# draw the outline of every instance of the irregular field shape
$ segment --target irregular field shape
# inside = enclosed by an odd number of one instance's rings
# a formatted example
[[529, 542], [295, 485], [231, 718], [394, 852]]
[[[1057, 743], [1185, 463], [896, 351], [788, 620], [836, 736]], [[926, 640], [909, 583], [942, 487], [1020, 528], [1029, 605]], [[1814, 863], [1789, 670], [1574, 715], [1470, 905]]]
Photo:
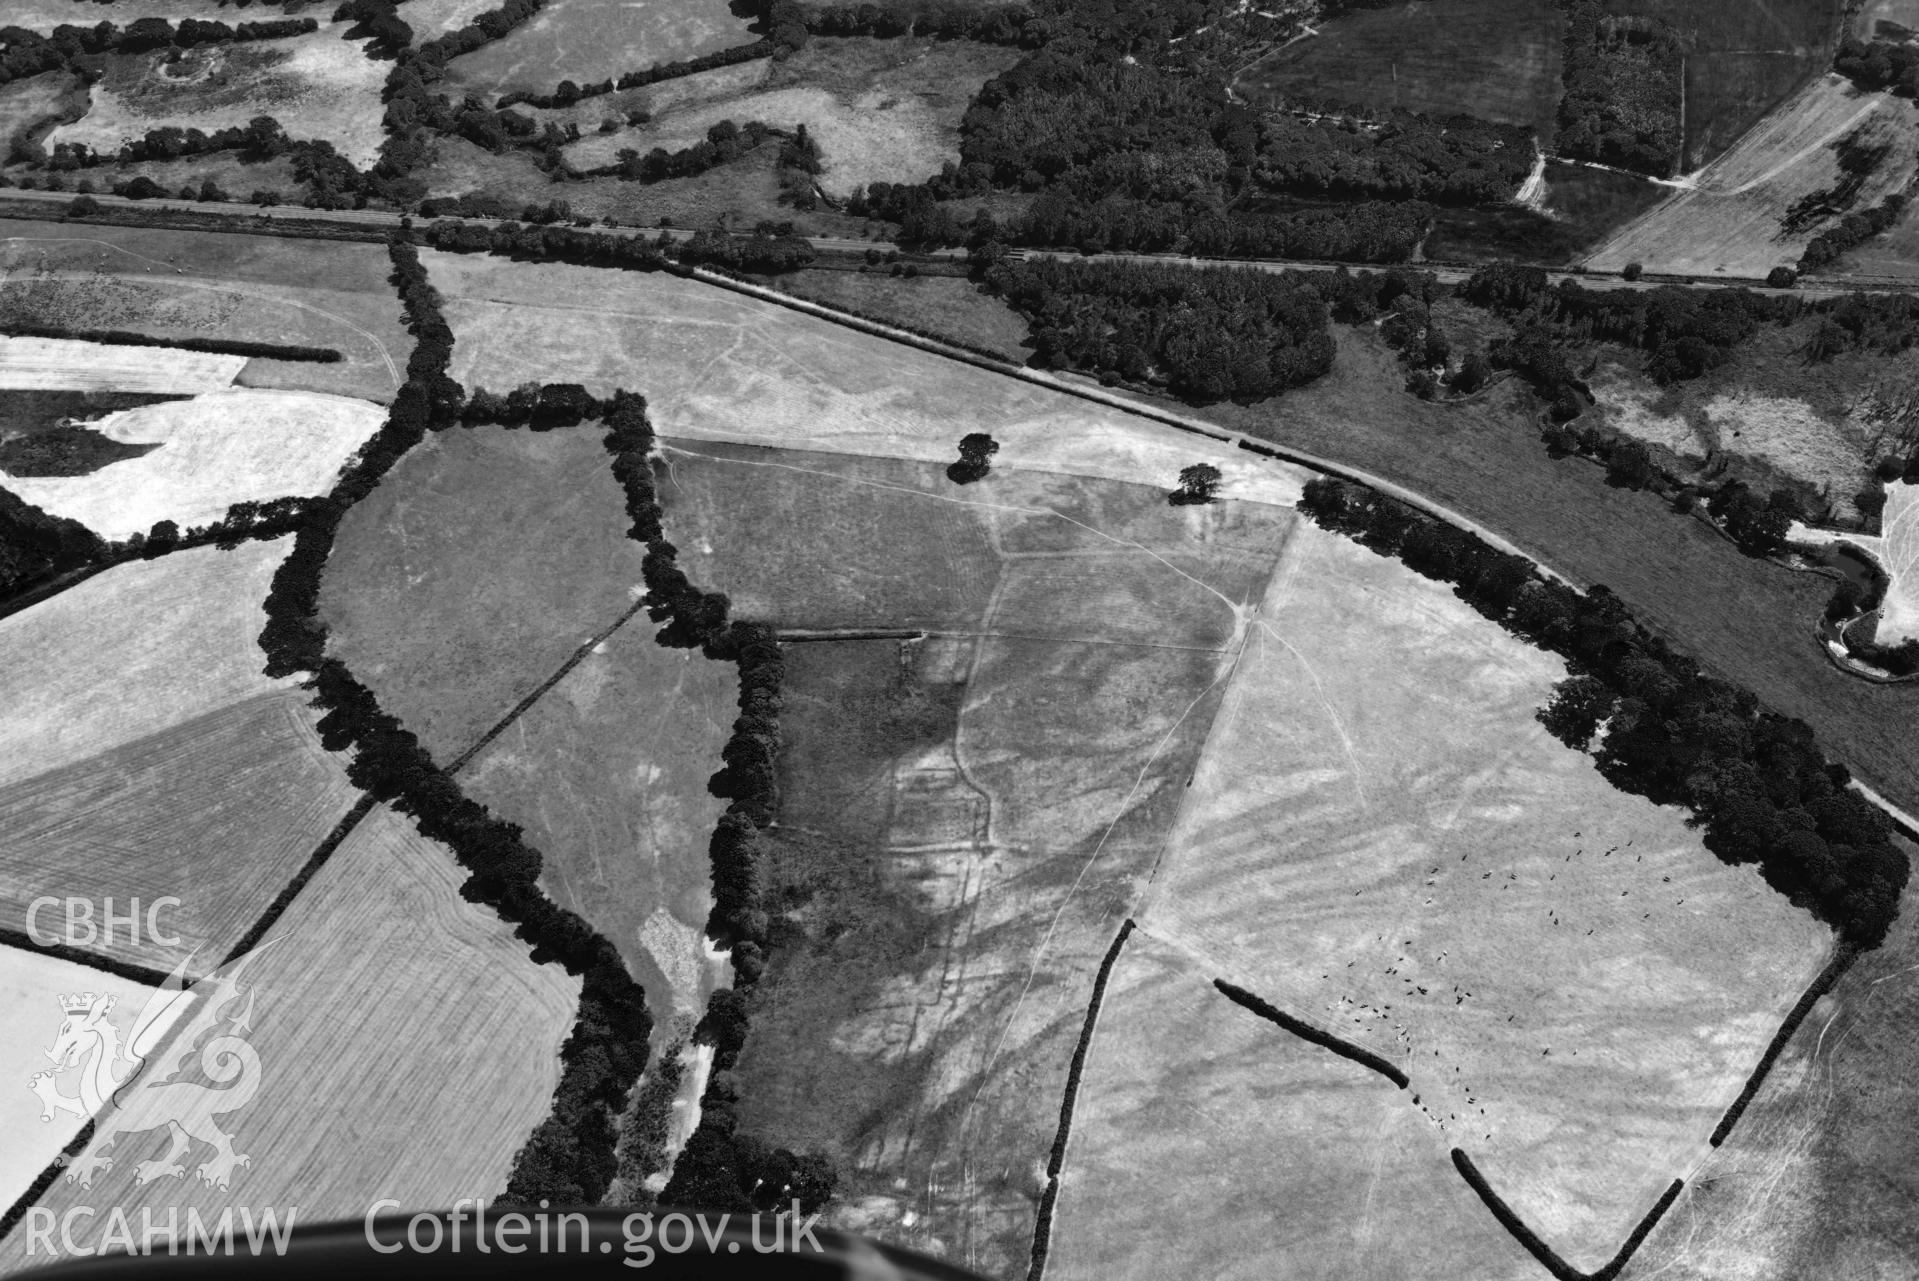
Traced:
[[354, 399], [301, 392], [237, 389], [120, 411], [92, 424], [94, 430], [114, 441], [160, 444], [160, 448], [79, 477], [16, 477], [0, 472], [0, 482], [29, 502], [55, 514], [76, 519], [104, 537], [117, 540], [148, 531], [159, 520], [173, 520], [183, 529], [218, 522], [232, 503], [292, 496], [319, 496], [328, 492], [354, 451], [378, 429], [385, 415], [378, 406]]
[[707, 791], [738, 709], [735, 667], [705, 659], [697, 650], [669, 649], [654, 642], [654, 626], [638, 617], [615, 633], [478, 755], [460, 778], [464, 793], [525, 830], [529, 842], [543, 854], [542, 885], [556, 903], [581, 915], [620, 948], [663, 1032], [670, 1013], [698, 1019], [715, 978], [703, 937], [711, 905], [708, 841], [726, 803]]
[[1187, 956], [1135, 931], [1113, 969], [1078, 1093], [1045, 1273], [1057, 1281], [1145, 1281], [1183, 1275], [1225, 1279], [1312, 1278], [1328, 1281], [1536, 1281], [1543, 1271], [1490, 1215], [1453, 1166], [1445, 1144], [1410, 1104], [1410, 1095], [1364, 1068], [1298, 1038], [1226, 1000]]
[[1811, 82], [1694, 178], [1695, 187], [1681, 190], [1618, 232], [1586, 257], [1585, 267], [1613, 272], [1637, 261], [1648, 271], [1752, 279], [1763, 278], [1775, 266], [1795, 264], [1811, 237], [1833, 223], [1825, 220], [1790, 236], [1780, 229], [1780, 218], [1804, 195], [1833, 186], [1840, 176], [1833, 144], [1862, 127], [1867, 141], [1890, 144], [1890, 153], [1861, 189], [1852, 208], [1865, 209], [1906, 186], [1914, 174], [1915, 143], [1919, 143], [1919, 107], [1886, 94], [1864, 94], [1833, 73]]
[[613, 623], [641, 595], [641, 546], [626, 536], [630, 523], [597, 423], [541, 433], [491, 426], [456, 428], [428, 436], [343, 518], [323, 579], [319, 611], [330, 627], [329, 647], [443, 765], [451, 762], [599, 631]]
[[1866, 453], [1844, 428], [1825, 419], [1807, 401], [1791, 397], [1768, 396], [1744, 390], [1715, 395], [1702, 408], [1716, 435], [1719, 448], [1734, 453], [1761, 457], [1790, 475], [1806, 479], [1828, 492], [1841, 493], [1862, 488], [1869, 482]]
[[247, 362], [247, 357], [152, 347], [109, 345], [74, 340], [0, 336], [0, 388], [106, 390], [192, 394], [216, 391], [229, 386]]
[[268, 679], [256, 640], [265, 620], [261, 608], [275, 571], [293, 545], [291, 535], [268, 541], [247, 541], [230, 551], [207, 547], [114, 566], [25, 611], [0, 620], [0, 697], [0, 784], [9, 784], [93, 757], [260, 694], [292, 690], [296, 678]]
[[584, 132], [594, 132], [609, 115], [624, 118], [629, 111], [642, 107], [656, 118], [678, 108], [745, 93], [767, 79], [775, 63], [769, 58], [760, 58], [661, 81], [654, 84], [591, 97], [563, 107], [537, 108], [524, 104], [514, 108], [532, 116], [541, 123], [578, 124]]
[[1512, 638], [1436, 584], [1343, 538], [1302, 525], [1268, 595], [1140, 925], [1193, 954], [1203, 969], [1402, 1065], [1446, 1145], [1463, 1147], [1520, 1216], [1576, 1267], [1591, 1269], [1608, 1260], [1674, 1177], [1689, 1168], [1789, 1007], [1827, 958], [1832, 936], [1747, 869], [1726, 867], [1702, 849], [1682, 814], [1612, 790], [1585, 756], [1557, 744], [1532, 717], [1564, 670], [1559, 659]]
[[1240, 75], [1234, 87], [1239, 96], [1253, 99], [1323, 101], [1357, 105], [1383, 115], [1396, 108], [1442, 117], [1460, 113], [1505, 123], [1531, 126], [1550, 151], [1560, 83], [1564, 18], [1552, 0], [1469, 0], [1467, 4], [1415, 3], [1388, 8], [1355, 10], [1317, 25], [1318, 35], [1297, 40], [1266, 56]]
[[984, 429], [1002, 445], [993, 466], [1176, 485], [1179, 469], [1202, 460], [1221, 468], [1223, 498], [1289, 505], [1297, 500], [1304, 473], [1258, 461], [1243, 451], [1065, 394], [855, 331], [781, 306], [663, 273], [617, 273], [562, 265], [514, 263], [427, 250], [421, 253], [457, 338], [450, 374], [465, 385], [505, 390], [527, 379], [581, 381], [598, 395], [623, 386], [646, 394], [653, 426], [663, 437], [730, 441], [951, 463], [962, 434]]
[[350, 22], [328, 24], [309, 34], [277, 40], [202, 46], [182, 53], [192, 74], [176, 77], [161, 73], [159, 60], [165, 51], [110, 56], [105, 78], [93, 86], [91, 107], [79, 121], [58, 126], [45, 141], [49, 150], [61, 143], [81, 143], [97, 151], [111, 151], [155, 128], [171, 125], [208, 131], [245, 124], [264, 113], [277, 119], [291, 138], [329, 140], [356, 168], [369, 169], [377, 160], [383, 136], [381, 90], [391, 63], [366, 57], [365, 43], [343, 39]]
[[[444, 1207], [463, 1197], [493, 1198], [503, 1191], [513, 1155], [547, 1113], [560, 1070], [558, 1050], [575, 1020], [581, 983], [556, 965], [533, 965], [529, 950], [493, 912], [459, 897], [465, 874], [446, 849], [419, 836], [407, 821], [381, 806], [356, 828], [267, 935], [240, 982], [254, 1000], [250, 1041], [262, 1063], [257, 1097], [220, 1119], [239, 1152], [253, 1156], [224, 1192], [188, 1175], [136, 1184], [135, 1162], [164, 1152], [162, 1134], [122, 1134], [111, 1151], [116, 1165], [87, 1188], [59, 1179], [38, 1202], [60, 1216], [75, 1205], [122, 1208], [135, 1225], [144, 1206], [164, 1223], [167, 1210], [197, 1208], [209, 1222], [227, 1207], [297, 1206], [299, 1223], [362, 1217], [375, 1200], [392, 1198], [406, 1210]], [[25, 1233], [17, 1229], [0, 1244], [0, 1270], [24, 1264]], [[197, 1144], [190, 1159], [203, 1161], [208, 1149]], [[102, 1218], [80, 1230], [104, 1231]]]
[[464, 92], [497, 93], [518, 88], [550, 92], [565, 78], [582, 85], [752, 42], [755, 38], [746, 22], [732, 14], [726, 0], [555, 0], [502, 39], [455, 60], [448, 67], [448, 83]]
[[1881, 534], [1873, 535], [1822, 529], [1794, 523], [1788, 539], [1818, 545], [1837, 542], [1855, 545], [1869, 553], [1887, 573], [1888, 580], [1874, 635], [1879, 643], [1895, 644], [1919, 634], [1919, 486], [1896, 482], [1886, 485], [1887, 500], [1881, 514]]
[[[0, 828], [10, 835], [0, 851], [0, 927], [25, 934], [28, 908], [36, 898], [78, 896], [99, 904], [110, 897], [123, 914], [132, 898], [149, 908], [165, 896], [180, 900], [157, 918], [162, 932], [178, 939], [170, 945], [150, 937], [143, 919], [137, 945], [125, 925], [87, 945], [90, 950], [167, 972], [192, 956], [196, 974], [211, 969], [239, 943], [358, 798], [338, 757], [321, 748], [303, 691], [259, 694], [61, 768], [0, 787]], [[59, 908], [39, 913], [38, 928], [59, 933], [63, 919]]]
[[[57, 999], [62, 995], [90, 992], [114, 996], [118, 1013], [138, 1012], [156, 988], [23, 948], [0, 947], [0, 1019], [10, 1032], [0, 1043], [0, 1077], [11, 1087], [5, 1108], [0, 1108], [0, 1200], [11, 1206], [79, 1132], [86, 1118], [59, 1111], [43, 1122], [43, 1105], [26, 1090], [30, 1077], [55, 1066], [45, 1053], [59, 1033], [64, 1015]], [[72, 1098], [79, 1073], [70, 1072], [56, 1079], [55, 1090]]]
[[243, 385], [335, 393], [389, 402], [401, 381], [400, 367], [411, 347], [394, 290], [386, 279], [391, 266], [383, 246], [364, 243], [101, 226], [10, 220], [6, 229], [18, 233], [0, 238], [0, 329], [8, 320], [138, 332], [159, 337], [213, 337], [337, 349], [343, 360], [332, 364], [254, 359], [247, 362], [238, 379]]

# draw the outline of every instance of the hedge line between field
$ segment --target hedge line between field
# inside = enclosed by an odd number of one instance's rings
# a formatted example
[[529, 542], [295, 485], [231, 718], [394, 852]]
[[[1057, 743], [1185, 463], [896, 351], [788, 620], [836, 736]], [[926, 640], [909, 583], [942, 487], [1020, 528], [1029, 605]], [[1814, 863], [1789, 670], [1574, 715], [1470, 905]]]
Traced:
[[163, 337], [118, 330], [100, 330], [44, 323], [21, 323], [9, 321], [4, 326], [6, 336], [17, 336], [76, 340], [115, 346], [143, 346], [309, 363], [339, 363], [343, 358], [341, 351], [332, 348], [210, 338], [180, 337]]
[[1794, 1034], [1812, 1010], [1818, 999], [1830, 991], [1858, 958], [1859, 949], [1842, 941], [1833, 958], [1802, 994], [1777, 1031], [1739, 1094], [1711, 1133], [1709, 1144], [1716, 1148], [1722, 1145], [1754, 1098]]
[[1455, 1166], [1499, 1222], [1559, 1281], [1613, 1281], [1683, 1190], [1684, 1180], [1675, 1179], [1651, 1210], [1643, 1217], [1617, 1253], [1602, 1267], [1590, 1273], [1575, 1268], [1532, 1231], [1492, 1187], [1463, 1149], [1453, 1148], [1450, 1153]]
[[300, 527], [293, 551], [276, 573], [264, 608], [268, 619], [260, 637], [269, 676], [302, 674], [323, 714], [317, 727], [328, 750], [354, 749], [348, 778], [370, 798], [411, 816], [422, 835], [446, 845], [469, 874], [460, 894], [493, 909], [531, 948], [534, 963], [556, 961], [583, 980], [578, 1019], [560, 1052], [563, 1067], [550, 1114], [517, 1153], [502, 1203], [524, 1204], [543, 1199], [566, 1204], [600, 1200], [615, 1170], [612, 1112], [621, 1107], [645, 1065], [651, 1024], [642, 991], [628, 973], [614, 945], [577, 915], [554, 904], [538, 885], [542, 857], [521, 839], [521, 830], [467, 797], [418, 742], [338, 660], [325, 654], [327, 631], [317, 609], [321, 576], [340, 523], [353, 505], [371, 493], [392, 466], [428, 433], [455, 423], [464, 404], [460, 388], [445, 375], [454, 340], [416, 252], [405, 238], [395, 238], [389, 248], [408, 330], [416, 337], [405, 380], [381, 428], [363, 444], [331, 492]]
[[1061, 1104], [1060, 1119], [1047, 1167], [1047, 1182], [1038, 1206], [1027, 1281], [1041, 1281], [1050, 1247], [1050, 1236], [1078, 1093], [1111, 973], [1136, 923], [1130, 916], [1123, 922], [1098, 969], [1080, 1034], [1069, 1067]]
[[497, 110], [524, 104], [540, 109], [562, 108], [586, 99], [650, 85], [707, 71], [773, 56], [777, 48], [771, 40], [761, 39], [748, 44], [721, 50], [698, 57], [665, 63], [582, 86], [564, 80], [551, 94], [516, 90], [500, 97], [495, 104]]
[[1272, 1022], [1301, 1038], [1361, 1065], [1383, 1076], [1401, 1090], [1409, 1087], [1409, 1079], [1405, 1072], [1379, 1055], [1287, 1014], [1250, 992], [1219, 979], [1214, 979], [1214, 986], [1231, 1001]]

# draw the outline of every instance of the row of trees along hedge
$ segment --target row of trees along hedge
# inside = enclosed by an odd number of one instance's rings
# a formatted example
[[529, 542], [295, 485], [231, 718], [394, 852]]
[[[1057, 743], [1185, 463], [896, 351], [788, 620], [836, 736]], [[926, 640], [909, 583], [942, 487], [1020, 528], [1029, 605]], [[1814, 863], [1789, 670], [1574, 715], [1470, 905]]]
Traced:
[[623, 73], [617, 77], [582, 85], [563, 79], [552, 93], [543, 94], [530, 91], [516, 91], [500, 96], [495, 105], [502, 108], [524, 104], [543, 109], [564, 108], [582, 100], [654, 84], [748, 61], [771, 57], [781, 48], [770, 39], [762, 39], [721, 50], [698, 57], [660, 64], [642, 70]]
[[1298, 274], [1227, 268], [1200, 270], [1160, 264], [1099, 264], [1041, 258], [1002, 261], [987, 270], [986, 284], [1029, 320], [1038, 358], [1052, 365], [1159, 385], [1196, 402], [1259, 400], [1317, 378], [1330, 370], [1335, 352], [1324, 305]]
[[128, 331], [90, 329], [35, 322], [31, 323], [0, 319], [0, 331], [7, 335], [79, 340], [106, 345], [147, 346], [309, 363], [338, 363], [343, 359], [341, 351], [331, 348], [269, 343], [231, 339], [159, 336]]
[[1875, 40], [1868, 43], [1849, 35], [1838, 44], [1834, 59], [1834, 70], [1860, 87], [1869, 90], [1882, 90], [1906, 97], [1919, 96], [1919, 47], [1908, 43]]
[[717, 823], [709, 847], [714, 904], [706, 933], [731, 948], [735, 985], [713, 993], [695, 1038], [715, 1046], [714, 1071], [703, 1098], [701, 1119], [677, 1161], [661, 1201], [720, 1210], [783, 1208], [796, 1198], [809, 1211], [825, 1203], [837, 1178], [830, 1159], [767, 1146], [737, 1130], [738, 1087], [731, 1072], [750, 1028], [746, 994], [762, 976], [767, 931], [765, 854], [759, 832], [777, 813], [783, 655], [772, 627], [730, 620], [727, 596], [695, 587], [677, 565], [677, 549], [665, 539], [651, 465], [654, 437], [642, 397], [618, 392], [607, 415], [606, 447], [626, 498], [630, 537], [646, 545], [643, 567], [648, 617], [663, 625], [656, 639], [669, 647], [700, 648], [709, 659], [735, 662], [739, 673], [738, 714], [709, 789], [730, 803]]
[[614, 176], [624, 180], [648, 183], [697, 175], [740, 158], [771, 138], [787, 136], [785, 132], [756, 119], [742, 126], [727, 118], [710, 126], [704, 139], [685, 148], [671, 152], [656, 146], [644, 155], [632, 147], [620, 150], [614, 163], [590, 169], [571, 171], [571, 175], [583, 178]]
[[1797, 271], [1802, 274], [1817, 272], [1830, 265], [1851, 249], [1888, 230], [1899, 221], [1909, 199], [1904, 193], [1891, 193], [1878, 205], [1845, 214], [1838, 223], [1820, 232], [1807, 244], [1797, 265]]
[[555, 961], [584, 978], [579, 1018], [561, 1053], [563, 1068], [552, 1111], [517, 1155], [504, 1198], [515, 1203], [544, 1199], [565, 1203], [599, 1200], [615, 1170], [612, 1110], [621, 1107], [644, 1066], [650, 1023], [642, 993], [611, 944], [579, 917], [548, 900], [537, 883], [542, 858], [522, 838], [521, 830], [465, 796], [418, 742], [338, 660], [325, 656], [326, 629], [316, 610], [321, 576], [339, 522], [428, 431], [456, 423], [463, 406], [459, 387], [445, 374], [454, 339], [413, 247], [398, 238], [391, 245], [391, 257], [408, 329], [415, 338], [404, 381], [380, 430], [361, 447], [328, 498], [314, 508], [273, 581], [265, 606], [267, 621], [260, 638], [270, 676], [305, 674], [324, 713], [317, 728], [329, 750], [356, 749], [348, 777], [369, 795], [411, 816], [423, 834], [446, 845], [469, 874], [461, 895], [492, 907], [532, 948], [535, 962]]
[[1555, 147], [1562, 156], [1598, 161], [1663, 178], [1674, 171], [1681, 160], [1684, 45], [1674, 28], [1657, 18], [1608, 16], [1599, 0], [1577, 0], [1569, 6], [1562, 72], [1564, 89], [1558, 109]]
[[443, 220], [431, 224], [424, 236], [433, 247], [453, 252], [480, 253], [647, 271], [670, 269], [674, 262], [689, 265], [713, 264], [741, 271], [773, 273], [797, 270], [811, 262], [815, 255], [810, 243], [802, 237], [758, 231], [750, 237], [734, 237], [709, 229], [680, 242], [664, 234], [652, 243], [637, 235], [608, 234], [555, 225], [535, 226], [505, 223], [489, 227]]
[[1433, 578], [1452, 583], [1461, 598], [1517, 635], [1566, 659], [1570, 675], [1559, 684], [1539, 720], [1567, 745], [1591, 752], [1612, 785], [1659, 803], [1685, 806], [1702, 829], [1707, 848], [1730, 864], [1756, 863], [1769, 883], [1861, 947], [1877, 946], [1895, 916], [1909, 870], [1905, 856], [1892, 844], [1885, 817], [1852, 788], [1845, 767], [1825, 760], [1806, 725], [1763, 709], [1751, 693], [1714, 677], [1637, 624], [1617, 597], [1601, 586], [1582, 594], [1565, 584], [1537, 579], [1525, 559], [1494, 550], [1475, 537], [1359, 486], [1328, 479], [1309, 481], [1299, 507], [1309, 517]]
[[774, 32], [797, 24], [813, 35], [832, 37], [868, 37], [889, 38], [909, 36], [947, 40], [958, 39], [980, 43], [1035, 47], [1045, 39], [1048, 26], [1029, 5], [1017, 2], [985, 5], [945, 0], [889, 0], [885, 3], [862, 2], [858, 3], [806, 4], [799, 0], [750, 0], [749, 8]]
[[216, 21], [185, 19], [176, 27], [160, 17], [140, 18], [122, 29], [105, 20], [89, 28], [62, 23], [45, 36], [19, 26], [0, 26], [0, 85], [53, 70], [80, 67], [82, 59], [90, 55], [131, 54], [163, 47], [188, 47], [204, 44], [286, 38], [316, 31], [319, 23], [313, 18], [287, 18], [242, 22], [235, 27]]

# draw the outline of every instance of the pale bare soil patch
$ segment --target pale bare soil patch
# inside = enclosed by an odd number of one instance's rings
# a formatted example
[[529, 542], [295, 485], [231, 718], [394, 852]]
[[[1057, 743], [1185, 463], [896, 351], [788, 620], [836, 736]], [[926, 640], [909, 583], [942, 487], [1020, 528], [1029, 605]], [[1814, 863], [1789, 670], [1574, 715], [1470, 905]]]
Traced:
[[271, 680], [260, 674], [264, 661], [255, 639], [264, 623], [261, 607], [276, 569], [291, 547], [291, 536], [269, 541], [250, 541], [229, 552], [210, 547], [115, 566], [29, 609], [0, 620], [0, 707], [0, 783], [12, 783], [110, 750], [255, 695], [293, 688], [294, 678]]
[[1745, 868], [1726, 867], [1702, 848], [1682, 813], [1613, 790], [1586, 756], [1554, 742], [1533, 719], [1564, 665], [1482, 619], [1442, 586], [1317, 527], [1301, 527], [1274, 575], [1140, 926], [1192, 955], [1200, 968], [1393, 1061], [1409, 1074], [1422, 1126], [1468, 1153], [1517, 1213], [1577, 1268], [1606, 1262], [1673, 1179], [1691, 1167], [1785, 1013], [1831, 952], [1831, 933]]
[[111, 439], [129, 443], [158, 443], [160, 448], [77, 477], [14, 477], [0, 471], [0, 481], [27, 501], [53, 513], [79, 520], [105, 537], [117, 540], [148, 531], [159, 520], [173, 520], [182, 528], [216, 522], [233, 502], [325, 494], [354, 450], [377, 430], [384, 416], [379, 407], [363, 401], [303, 392], [239, 389], [119, 411], [92, 424], [92, 429]]
[[1079, 1094], [1052, 1232], [1046, 1275], [1058, 1281], [1150, 1281], [1182, 1275], [1213, 1278], [1313, 1278], [1317, 1281], [1535, 1281], [1543, 1272], [1483, 1207], [1451, 1163], [1446, 1145], [1391, 1083], [1230, 1003], [1188, 956], [1135, 931], [1111, 974]]
[[0, 335], [0, 389], [62, 389], [195, 394], [216, 391], [230, 386], [249, 358], [166, 348], [100, 344], [85, 341]]
[[173, 125], [211, 130], [244, 125], [257, 115], [272, 115], [294, 139], [327, 139], [358, 168], [372, 167], [383, 139], [381, 90], [390, 64], [366, 57], [364, 43], [343, 38], [352, 23], [329, 24], [312, 33], [282, 40], [201, 46], [185, 51], [177, 64], [162, 64], [166, 51], [112, 57], [105, 78], [92, 87], [92, 106], [79, 121], [57, 127], [46, 139], [49, 148], [60, 143], [80, 143], [108, 152], [158, 126]]
[[[560, 1069], [558, 1050], [575, 1019], [581, 983], [556, 965], [535, 965], [508, 923], [458, 893], [466, 875], [446, 849], [419, 836], [406, 820], [380, 807], [357, 827], [267, 935], [240, 979], [252, 999], [249, 1040], [260, 1060], [257, 1097], [220, 1118], [252, 1165], [234, 1171], [228, 1189], [214, 1187], [188, 1174], [136, 1183], [137, 1161], [164, 1152], [163, 1135], [126, 1133], [113, 1146], [114, 1167], [85, 1188], [62, 1178], [40, 1200], [58, 1215], [77, 1205], [123, 1207], [136, 1224], [144, 1207], [163, 1222], [170, 1207], [215, 1219], [226, 1207], [298, 1206], [301, 1223], [363, 1217], [374, 1200], [393, 1198], [405, 1209], [444, 1208], [464, 1196], [491, 1199], [502, 1192], [513, 1156], [548, 1110]], [[0, 1247], [0, 1268], [24, 1263], [24, 1234], [16, 1229]], [[127, 1102], [129, 1125], [149, 1121], [136, 1089]]]
[[1810, 405], [1799, 399], [1738, 392], [1716, 396], [1704, 405], [1704, 413], [1717, 438], [1716, 444], [1725, 451], [1761, 457], [1784, 471], [1840, 495], [1850, 495], [1867, 480], [1861, 454], [1853, 434], [1826, 420]]
[[1638, 261], [1647, 271], [1761, 280], [1775, 266], [1795, 264], [1808, 241], [1828, 224], [1822, 221], [1791, 235], [1781, 230], [1780, 219], [1801, 196], [1834, 186], [1840, 176], [1833, 144], [1859, 130], [1863, 141], [1890, 145], [1890, 153], [1861, 189], [1853, 207], [1863, 209], [1904, 188], [1914, 175], [1919, 139], [1919, 110], [1909, 100], [1862, 92], [1834, 73], [1811, 82], [1695, 177], [1696, 186], [1682, 190], [1631, 223], [1588, 256], [1585, 266], [1610, 271]]
[[426, 251], [423, 255], [457, 337], [451, 375], [465, 384], [504, 389], [523, 381], [578, 380], [600, 395], [618, 387], [644, 389], [655, 428], [665, 436], [877, 455], [942, 463], [957, 460], [957, 441], [970, 430], [987, 431], [1002, 445], [994, 466], [1175, 486], [1180, 468], [1203, 460], [1221, 468], [1226, 498], [1291, 505], [1297, 499], [1303, 474], [1257, 461], [1240, 449], [1203, 439], [1119, 411], [855, 331], [772, 304], [661, 273], [611, 273], [561, 265], [521, 264]]
[[[78, 1112], [46, 1109], [28, 1090], [28, 1081], [38, 1073], [53, 1071], [55, 1064], [46, 1052], [54, 1045], [64, 1019], [59, 997], [70, 994], [95, 993], [115, 1000], [111, 1021], [119, 1029], [127, 1028], [157, 989], [78, 964], [23, 949], [0, 946], [0, 1021], [9, 1031], [0, 1041], [0, 1078], [9, 1088], [5, 1106], [0, 1107], [0, 1200], [11, 1206], [78, 1132], [88, 1117]], [[69, 1071], [57, 1078], [54, 1087], [61, 1096], [77, 1097], [79, 1072]], [[57, 928], [54, 916], [42, 914], [41, 926]], [[164, 1016], [155, 1026], [168, 1027], [173, 1020]], [[124, 1075], [124, 1063], [115, 1069]]]

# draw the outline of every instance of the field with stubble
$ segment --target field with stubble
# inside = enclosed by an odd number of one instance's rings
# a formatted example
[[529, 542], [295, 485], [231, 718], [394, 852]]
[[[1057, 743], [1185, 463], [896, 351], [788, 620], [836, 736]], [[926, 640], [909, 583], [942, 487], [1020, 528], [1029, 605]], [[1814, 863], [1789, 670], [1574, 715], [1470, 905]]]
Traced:
[[1533, 719], [1564, 666], [1480, 618], [1444, 587], [1319, 528], [1300, 529], [1268, 591], [1139, 927], [1191, 956], [1201, 970], [1381, 1056], [1411, 1076], [1408, 1102], [1449, 1146], [1463, 1149], [1523, 1220], [1575, 1267], [1591, 1270], [1608, 1261], [1674, 1178], [1690, 1168], [1794, 1000], [1831, 955], [1831, 934], [1747, 869], [1725, 866], [1703, 849], [1683, 813], [1614, 791], [1584, 755], [1559, 745]]
[[[508, 923], [458, 893], [466, 875], [447, 850], [417, 835], [408, 821], [381, 807], [356, 828], [250, 956], [239, 985], [251, 1005], [249, 1041], [259, 1058], [258, 1092], [248, 1104], [221, 1117], [237, 1152], [253, 1157], [222, 1189], [187, 1174], [137, 1182], [137, 1163], [164, 1151], [163, 1136], [140, 1130], [116, 1139], [111, 1170], [95, 1174], [90, 1188], [62, 1178], [37, 1203], [58, 1215], [77, 1205], [122, 1208], [134, 1221], [149, 1206], [157, 1219], [195, 1207], [209, 1222], [227, 1207], [297, 1206], [300, 1223], [361, 1218], [375, 1200], [391, 1198], [407, 1209], [448, 1206], [463, 1197], [493, 1198], [503, 1190], [513, 1155], [548, 1110], [560, 1069], [558, 1050], [574, 1022], [581, 983], [556, 965], [535, 965]], [[26, 1233], [14, 1231], [0, 1246], [0, 1270], [23, 1265]], [[123, 1098], [130, 1127], [145, 1121], [137, 1085]]]

